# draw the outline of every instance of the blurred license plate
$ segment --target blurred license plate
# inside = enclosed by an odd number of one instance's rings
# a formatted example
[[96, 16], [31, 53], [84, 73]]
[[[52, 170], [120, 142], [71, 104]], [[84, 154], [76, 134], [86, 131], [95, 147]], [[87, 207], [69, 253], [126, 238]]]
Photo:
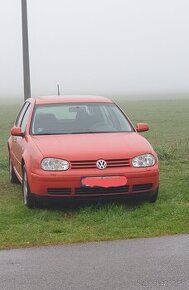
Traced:
[[114, 187], [123, 186], [127, 184], [127, 180], [125, 176], [104, 176], [102, 177], [83, 177], [81, 180], [82, 187], [83, 186], [90, 187], [94, 187], [98, 186], [99, 187], [103, 187], [107, 188], [110, 187]]

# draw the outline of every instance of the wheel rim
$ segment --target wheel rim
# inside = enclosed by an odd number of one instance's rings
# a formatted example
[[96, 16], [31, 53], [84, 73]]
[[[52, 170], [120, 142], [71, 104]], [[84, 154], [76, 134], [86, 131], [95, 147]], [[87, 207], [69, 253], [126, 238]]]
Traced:
[[27, 180], [27, 176], [25, 171], [24, 174], [23, 179], [24, 177], [23, 184], [23, 192], [24, 204], [26, 205], [27, 204], [28, 196], [28, 191]]

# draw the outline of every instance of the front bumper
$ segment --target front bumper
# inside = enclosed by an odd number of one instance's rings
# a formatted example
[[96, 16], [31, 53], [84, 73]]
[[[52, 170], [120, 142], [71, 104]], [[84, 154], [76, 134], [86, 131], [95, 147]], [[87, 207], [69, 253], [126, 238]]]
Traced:
[[[133, 196], [142, 194], [153, 195], [157, 188], [159, 184], [159, 172], [158, 165], [147, 168], [116, 168], [103, 170], [93, 169], [87, 170], [83, 169], [77, 170], [70, 170], [63, 172], [46, 172], [40, 169], [32, 172], [28, 175], [30, 189], [32, 193], [38, 196], [45, 197], [49, 196], [53, 197], [72, 198], [81, 198], [104, 197]], [[97, 177], [99, 176], [125, 176], [127, 180], [127, 184], [123, 186], [103, 188], [105, 187], [83, 187], [81, 184], [81, 179], [84, 177]]]

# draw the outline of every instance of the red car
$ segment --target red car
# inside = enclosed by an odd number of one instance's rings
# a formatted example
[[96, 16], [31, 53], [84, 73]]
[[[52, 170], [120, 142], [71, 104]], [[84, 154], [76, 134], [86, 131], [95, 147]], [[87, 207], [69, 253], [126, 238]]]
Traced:
[[114, 198], [125, 197], [144, 197], [154, 203], [158, 195], [159, 175], [158, 158], [148, 141], [138, 133], [150, 129], [146, 123], [138, 123], [135, 128], [128, 118], [115, 103], [105, 97], [89, 96], [53, 96], [48, 97], [29, 98], [23, 105], [16, 119], [14, 126], [11, 130], [11, 135], [8, 141], [10, 182], [14, 183], [18, 181], [22, 182], [24, 204], [30, 208], [34, 208], [41, 197], [60, 197], [66, 199]]

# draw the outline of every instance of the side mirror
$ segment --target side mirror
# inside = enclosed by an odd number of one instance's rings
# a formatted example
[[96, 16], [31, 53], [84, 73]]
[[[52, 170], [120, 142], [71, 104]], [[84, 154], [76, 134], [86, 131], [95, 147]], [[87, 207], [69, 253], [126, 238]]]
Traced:
[[144, 132], [149, 130], [149, 127], [147, 123], [137, 123], [135, 128], [137, 132]]
[[11, 130], [11, 135], [14, 136], [19, 136], [23, 137], [24, 135], [25, 134], [21, 132], [21, 128], [19, 127], [13, 127]]

